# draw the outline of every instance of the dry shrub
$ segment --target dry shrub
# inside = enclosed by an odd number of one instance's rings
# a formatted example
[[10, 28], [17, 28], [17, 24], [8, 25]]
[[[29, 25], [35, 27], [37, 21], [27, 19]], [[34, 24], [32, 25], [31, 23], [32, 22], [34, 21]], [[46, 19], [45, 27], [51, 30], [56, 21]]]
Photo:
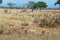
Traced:
[[60, 15], [54, 14], [50, 14], [52, 13], [46, 14], [47, 13], [43, 14], [39, 17], [39, 16], [35, 18], [34, 23], [38, 24], [40, 27], [55, 27], [56, 25], [60, 25]]

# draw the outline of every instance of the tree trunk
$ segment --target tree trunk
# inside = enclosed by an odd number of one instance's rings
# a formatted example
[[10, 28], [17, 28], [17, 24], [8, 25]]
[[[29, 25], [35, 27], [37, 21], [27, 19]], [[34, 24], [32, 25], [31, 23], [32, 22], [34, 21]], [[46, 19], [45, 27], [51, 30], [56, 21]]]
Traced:
[[33, 8], [32, 11], [33, 13]]
[[33, 9], [32, 7], [32, 11], [33, 13]]
[[32, 17], [34, 17], [34, 11], [33, 13], [34, 8], [32, 6]]
[[11, 14], [11, 5], [9, 8], [9, 14]]
[[40, 12], [42, 10], [41, 6], [40, 8]]

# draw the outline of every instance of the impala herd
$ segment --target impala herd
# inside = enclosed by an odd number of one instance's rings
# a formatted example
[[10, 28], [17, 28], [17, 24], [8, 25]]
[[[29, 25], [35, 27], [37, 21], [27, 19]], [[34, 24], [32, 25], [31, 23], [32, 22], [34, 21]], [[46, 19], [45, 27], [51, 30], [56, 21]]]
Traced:
[[[37, 29], [39, 28], [35, 27], [32, 27], [27, 29], [23, 27], [22, 26], [22, 30], [26, 33], [25, 34], [31, 33], [29, 32], [37, 33]], [[47, 28], [42, 28], [41, 30], [41, 34], [49, 34], [49, 33], [51, 30]]]
[[[24, 31], [25, 35], [26, 34], [33, 32], [31, 33], [37, 33], [37, 31], [38, 27], [31, 27], [29, 28], [21, 27], [22, 31]], [[47, 28], [42, 28], [41, 30], [41, 34], [48, 34], [51, 30]], [[9, 24], [9, 26], [8, 24], [9, 28], [14, 28], [16, 26], [13, 24]]]

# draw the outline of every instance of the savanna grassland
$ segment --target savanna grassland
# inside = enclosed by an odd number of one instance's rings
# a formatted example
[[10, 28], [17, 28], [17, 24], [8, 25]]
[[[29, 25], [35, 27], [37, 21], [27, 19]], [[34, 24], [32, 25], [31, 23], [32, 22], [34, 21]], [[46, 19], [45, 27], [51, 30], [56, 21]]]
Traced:
[[60, 40], [60, 10], [40, 10], [42, 11], [38, 10], [34, 10], [32, 13], [30, 9], [25, 10], [19, 9], [7, 9], [7, 11], [4, 9], [0, 9], [0, 40]]

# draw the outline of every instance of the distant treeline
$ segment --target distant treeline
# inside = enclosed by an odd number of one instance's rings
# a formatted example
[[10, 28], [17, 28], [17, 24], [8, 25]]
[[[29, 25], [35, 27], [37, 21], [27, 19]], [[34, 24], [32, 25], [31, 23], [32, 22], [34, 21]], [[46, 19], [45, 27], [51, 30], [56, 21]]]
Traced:
[[[11, 7], [13, 8], [5, 7], [0, 7], [1, 10], [1, 8], [6, 9], [23, 9], [20, 7]], [[40, 10], [60, 10], [59, 8], [43, 8]], [[28, 9], [32, 9], [30, 8], [25, 8]], [[35, 10], [37, 10], [36, 8]]]
[[0, 7], [1, 8], [7, 9], [5, 8], [10, 9], [8, 8], [13, 9], [21, 9], [21, 7], [10, 7], [12, 8], [8, 7], [2, 7], [4, 6]]

